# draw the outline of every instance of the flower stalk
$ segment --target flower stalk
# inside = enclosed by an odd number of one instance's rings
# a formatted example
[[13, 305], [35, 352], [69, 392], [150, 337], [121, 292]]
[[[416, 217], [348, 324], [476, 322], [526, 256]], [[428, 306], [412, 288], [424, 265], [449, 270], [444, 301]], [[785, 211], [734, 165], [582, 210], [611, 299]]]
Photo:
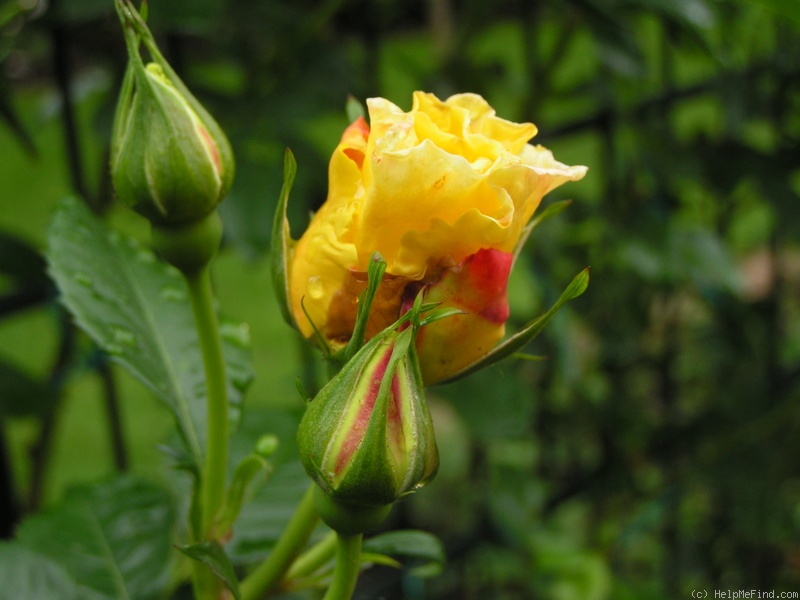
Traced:
[[[193, 542], [216, 544], [229, 527], [224, 510], [227, 483], [229, 432], [227, 376], [210, 275], [210, 264], [219, 249], [222, 237], [222, 224], [216, 209], [229, 190], [234, 176], [234, 159], [227, 137], [213, 118], [194, 97], [164, 58], [145, 22], [130, 0], [115, 0], [115, 7], [122, 26], [128, 53], [128, 64], [115, 114], [110, 161], [112, 178], [117, 198], [151, 222], [153, 247], [164, 260], [178, 269], [186, 280], [202, 358], [206, 388], [206, 446], [191, 508], [190, 527]], [[197, 562], [192, 565], [194, 595], [204, 600], [218, 600], [222, 593], [222, 581], [204, 565]], [[151, 59], [146, 65], [141, 54], [142, 45]]]
[[223, 502], [227, 478], [228, 448], [229, 437], [227, 383], [217, 316], [213, 307], [213, 296], [209, 270], [207, 267], [186, 276], [201, 348], [206, 379], [207, 397], [207, 419], [205, 460], [202, 479], [201, 537], [206, 538], [211, 537], [215, 518]]
[[240, 589], [242, 600], [256, 600], [277, 586], [281, 581], [295, 559], [302, 551], [319, 522], [313, 499], [314, 488], [312, 484], [304, 495], [294, 514], [277, 543], [267, 558], [241, 582]]
[[333, 580], [323, 600], [349, 600], [355, 590], [359, 569], [363, 534], [346, 535], [339, 533], [337, 537], [336, 563]]

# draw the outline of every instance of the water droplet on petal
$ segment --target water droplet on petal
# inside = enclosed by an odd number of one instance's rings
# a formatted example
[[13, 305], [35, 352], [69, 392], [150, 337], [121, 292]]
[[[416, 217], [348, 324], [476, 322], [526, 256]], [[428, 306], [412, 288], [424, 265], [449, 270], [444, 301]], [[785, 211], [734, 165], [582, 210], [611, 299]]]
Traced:
[[322, 298], [324, 294], [324, 285], [322, 281], [320, 276], [313, 276], [309, 278], [307, 284], [308, 294], [311, 298], [317, 300]]

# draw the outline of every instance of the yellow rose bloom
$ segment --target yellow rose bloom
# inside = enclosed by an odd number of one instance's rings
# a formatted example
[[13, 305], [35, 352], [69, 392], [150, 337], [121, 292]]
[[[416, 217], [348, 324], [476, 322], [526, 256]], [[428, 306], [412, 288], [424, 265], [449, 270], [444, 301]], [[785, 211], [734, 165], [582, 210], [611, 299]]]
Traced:
[[486, 354], [503, 336], [507, 316], [506, 285], [514, 250], [525, 227], [545, 194], [568, 181], [583, 178], [587, 168], [558, 163], [548, 149], [527, 143], [538, 131], [532, 123], [517, 124], [501, 119], [483, 98], [474, 94], [459, 94], [442, 101], [430, 93], [414, 92], [412, 109], [407, 113], [383, 98], [368, 99], [369, 125], [361, 118], [348, 127], [330, 161], [328, 198], [294, 248], [289, 263], [289, 300], [294, 317], [304, 337], [313, 337], [315, 328], [335, 351], [348, 341], [354, 326], [358, 295], [366, 286], [366, 271], [373, 252], [380, 252], [387, 264], [386, 274], [373, 307], [366, 336], [370, 337], [396, 320], [422, 288], [427, 300], [464, 309], [465, 313], [426, 325], [416, 343], [425, 384], [434, 383], [457, 373]]

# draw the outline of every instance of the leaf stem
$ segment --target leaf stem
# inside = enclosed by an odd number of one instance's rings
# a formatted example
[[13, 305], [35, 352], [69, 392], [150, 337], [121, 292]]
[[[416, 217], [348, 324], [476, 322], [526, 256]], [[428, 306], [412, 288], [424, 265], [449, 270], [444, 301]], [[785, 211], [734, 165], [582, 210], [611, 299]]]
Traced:
[[363, 534], [347, 535], [337, 533], [337, 542], [336, 563], [333, 580], [323, 600], [349, 600], [353, 593], [358, 577]]
[[292, 562], [302, 550], [319, 522], [313, 499], [313, 483], [306, 492], [283, 533], [267, 559], [243, 580], [240, 586], [241, 600], [255, 600], [261, 597], [280, 582], [289, 568]]
[[227, 382], [218, 321], [215, 310], [209, 268], [206, 266], [196, 271], [185, 273], [198, 334], [206, 378], [207, 398], [207, 428], [204, 470], [201, 483], [201, 526], [200, 537], [210, 539], [213, 533], [214, 519], [224, 500], [227, 477], [229, 424], [228, 413]]
[[335, 556], [337, 541], [335, 532], [331, 532], [311, 548], [296, 559], [286, 575], [287, 579], [293, 580], [307, 577], [311, 575]]

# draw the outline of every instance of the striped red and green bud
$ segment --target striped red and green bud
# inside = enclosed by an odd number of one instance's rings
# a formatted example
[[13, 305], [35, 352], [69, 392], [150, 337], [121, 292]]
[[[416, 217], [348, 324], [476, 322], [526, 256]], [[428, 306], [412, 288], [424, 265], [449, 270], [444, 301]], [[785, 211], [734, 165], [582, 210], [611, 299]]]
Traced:
[[417, 327], [408, 327], [400, 331], [396, 328], [389, 328], [368, 342], [311, 401], [300, 425], [298, 437], [301, 456], [306, 470], [329, 498], [350, 507], [379, 507], [389, 505], [401, 497], [421, 487], [434, 476], [438, 467], [438, 457], [432, 421], [425, 401], [421, 376], [413, 342]]
[[[184, 85], [160, 53], [148, 29], [127, 0], [116, 0], [127, 42], [129, 62], [118, 104], [114, 125], [111, 160], [112, 181], [119, 199], [157, 225], [172, 226], [195, 222], [210, 214], [229, 191], [234, 175], [234, 161], [229, 142], [221, 128]], [[140, 43], [144, 44], [154, 61], [145, 65], [140, 53]]]

